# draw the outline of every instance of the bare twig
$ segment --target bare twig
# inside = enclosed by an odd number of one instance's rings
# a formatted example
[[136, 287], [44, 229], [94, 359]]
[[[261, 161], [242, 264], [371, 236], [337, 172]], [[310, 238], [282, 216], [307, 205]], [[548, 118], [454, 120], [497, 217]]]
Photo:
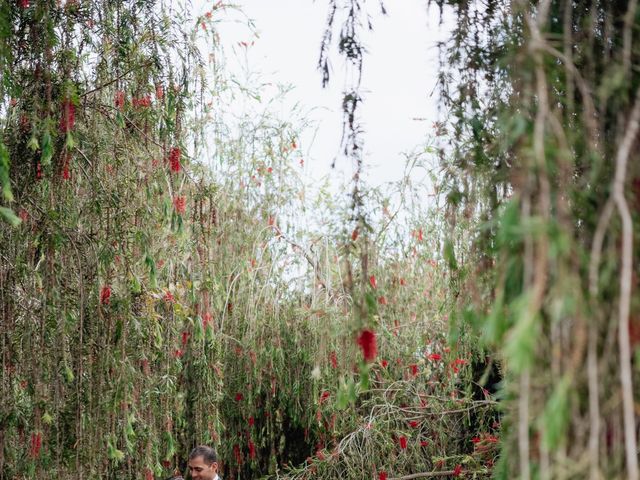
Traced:
[[626, 127], [624, 137], [616, 156], [616, 168], [612, 195], [621, 217], [622, 223], [622, 263], [620, 283], [619, 321], [618, 328], [620, 355], [620, 375], [622, 390], [624, 427], [627, 472], [629, 480], [639, 480], [640, 476], [638, 467], [637, 446], [631, 364], [631, 355], [629, 333], [629, 319], [631, 296], [633, 249], [633, 226], [631, 214], [624, 193], [624, 188], [628, 160], [632, 147], [636, 140], [640, 126], [640, 87], [636, 92], [634, 105]]

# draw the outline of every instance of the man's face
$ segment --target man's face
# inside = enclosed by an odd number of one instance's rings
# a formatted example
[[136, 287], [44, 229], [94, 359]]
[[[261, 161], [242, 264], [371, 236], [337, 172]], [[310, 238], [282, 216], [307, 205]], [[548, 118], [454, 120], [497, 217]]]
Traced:
[[194, 458], [189, 460], [188, 465], [190, 475], [193, 480], [213, 480], [216, 475], [218, 466], [215, 462], [209, 465], [205, 462], [203, 456], [198, 456]]

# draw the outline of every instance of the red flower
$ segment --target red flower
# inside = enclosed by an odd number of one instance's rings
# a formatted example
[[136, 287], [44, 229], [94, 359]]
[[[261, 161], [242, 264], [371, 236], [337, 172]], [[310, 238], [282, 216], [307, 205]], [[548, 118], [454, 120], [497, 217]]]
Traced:
[[385, 296], [380, 296], [378, 299], [378, 303], [381, 305], [387, 305], [387, 300]]
[[114, 100], [115, 107], [119, 110], [123, 110], [125, 102], [125, 95], [124, 91], [120, 90], [115, 91]]
[[235, 396], [235, 400], [238, 402], [242, 401], [244, 398], [243, 394], [241, 393], [237, 393]]
[[102, 287], [100, 295], [100, 303], [103, 305], [108, 305], [110, 301], [110, 297], [112, 292], [110, 286], [106, 285]]
[[329, 356], [331, 365], [333, 369], [337, 369], [338, 367], [338, 365], [337, 356], [335, 351], [331, 351]]
[[371, 275], [369, 278], [369, 282], [372, 288], [375, 289], [377, 288], [377, 284], [376, 279], [374, 275]]
[[387, 368], [388, 364], [388, 361], [385, 359], [384, 359], [381, 361], [381, 365], [383, 368]]
[[322, 392], [322, 393], [319, 400], [319, 404], [323, 404], [326, 400], [328, 400], [330, 396], [330, 392], [326, 390]]
[[145, 480], [154, 480], [154, 476], [152, 472], [149, 468], [145, 468], [144, 472], [145, 476]]
[[356, 227], [352, 232], [351, 237], [352, 241], [356, 241], [359, 235], [359, 229]]
[[419, 422], [415, 420], [411, 420], [413, 421], [409, 421], [409, 426], [412, 428], [418, 428], [419, 424]]
[[238, 444], [234, 444], [233, 449], [234, 456], [238, 465], [241, 465], [242, 463], [242, 458], [239, 445]]
[[496, 443], [498, 442], [498, 438], [494, 436], [490, 435], [489, 435], [485, 437], [485, 440], [489, 443]]
[[357, 338], [357, 342], [361, 349], [363, 353], [364, 359], [368, 362], [374, 360], [377, 354], [376, 333], [372, 330], [364, 329]]
[[248, 424], [251, 428], [252, 427], [255, 425], [255, 420], [253, 416], [250, 416], [248, 420]]
[[175, 147], [171, 149], [169, 156], [170, 169], [174, 173], [178, 173], [181, 169], [180, 156], [181, 158], [181, 151], [179, 147]]
[[175, 299], [171, 292], [167, 290], [165, 293], [164, 297], [164, 301], [169, 303], [173, 303], [175, 300]]
[[402, 449], [406, 449], [407, 447], [407, 438], [404, 436], [400, 436], [399, 439], [400, 448]]
[[249, 456], [251, 459], [255, 459], [256, 455], [256, 451], [254, 443], [250, 440], [249, 440], [248, 444], [249, 452]]
[[41, 163], [39, 162], [37, 162], [36, 169], [36, 178], [37, 180], [41, 180], [42, 178], [42, 170]]
[[66, 152], [63, 157], [63, 165], [62, 176], [64, 180], [69, 180], [71, 177], [69, 168], [70, 162], [70, 156], [68, 152]]
[[383, 471], [379, 473], [379, 480], [387, 480], [387, 473], [384, 471]]
[[30, 454], [32, 458], [38, 458], [41, 449], [42, 443], [42, 434], [39, 432], [31, 434], [31, 443]]
[[24, 9], [25, 9], [29, 8], [29, 0], [20, 0], [20, 7]]
[[181, 215], [185, 213], [186, 209], [186, 197], [184, 196], [176, 196], [173, 200], [173, 204], [175, 209], [177, 213]]
[[425, 440], [421, 440], [423, 441], [420, 441], [420, 445], [423, 447], [427, 447], [429, 444], [429, 442]]
[[60, 121], [60, 130], [62, 133], [66, 133], [70, 131], [74, 128], [75, 122], [75, 106], [70, 99], [65, 99], [62, 104], [62, 113]]
[[402, 286], [406, 286], [406, 280], [404, 278], [400, 278], [399, 283]]
[[184, 354], [184, 351], [181, 349], [176, 349], [173, 354], [174, 358], [182, 358]]
[[480, 443], [481, 439], [478, 437], [473, 437], [471, 440], [472, 443], [476, 444]]
[[453, 472], [453, 476], [460, 476], [462, 472], [462, 467], [459, 463], [458, 465], [456, 465]]
[[419, 371], [418, 369], [418, 365], [416, 364], [411, 364], [409, 367], [412, 376], [417, 376]]
[[182, 345], [184, 348], [187, 344], [190, 336], [190, 333], [186, 331], [182, 332]]
[[441, 360], [442, 356], [441, 355], [436, 353], [434, 353], [427, 355], [428, 360], [437, 361]]

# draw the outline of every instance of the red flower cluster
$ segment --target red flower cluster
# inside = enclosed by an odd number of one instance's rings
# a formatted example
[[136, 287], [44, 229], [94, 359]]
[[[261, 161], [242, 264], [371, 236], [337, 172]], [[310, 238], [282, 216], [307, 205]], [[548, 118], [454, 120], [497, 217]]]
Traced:
[[387, 473], [384, 471], [383, 471], [379, 473], [379, 480], [387, 480]]
[[326, 400], [328, 400], [330, 396], [330, 392], [326, 390], [322, 392], [322, 393], [319, 400], [319, 404], [323, 404]]
[[184, 348], [187, 344], [190, 336], [190, 333], [186, 331], [182, 332], [182, 345]]
[[406, 449], [407, 447], [407, 438], [404, 436], [400, 436], [398, 440], [399, 440], [399, 444], [401, 449]]
[[152, 471], [148, 468], [145, 468], [144, 472], [145, 476], [145, 480], [154, 480], [154, 475]]
[[179, 147], [175, 147], [171, 149], [169, 156], [170, 170], [175, 173], [180, 172], [181, 168], [180, 158], [181, 156], [181, 151]]
[[250, 459], [255, 459], [256, 455], [256, 451], [254, 443], [250, 440], [248, 442], [249, 455]]
[[243, 394], [241, 393], [237, 393], [235, 397], [235, 400], [238, 402], [242, 401], [244, 398]]
[[432, 354], [427, 355], [427, 359], [434, 361], [438, 361], [441, 360], [442, 356], [440, 354], [434, 353], [430, 353]]
[[41, 449], [42, 443], [42, 434], [39, 432], [31, 434], [31, 438], [30, 455], [33, 458], [38, 458]]
[[25, 9], [29, 8], [30, 4], [29, 0], [20, 0], [20, 2], [19, 3], [21, 8]]
[[63, 157], [63, 163], [62, 176], [64, 180], [69, 180], [71, 177], [69, 166], [70, 166], [70, 154], [66, 151]]
[[115, 94], [114, 99], [114, 103], [116, 108], [120, 110], [123, 110], [125, 102], [125, 95], [124, 91], [120, 90], [117, 90]]
[[387, 300], [385, 296], [380, 296], [378, 299], [378, 303], [381, 305], [386, 305], [388, 304]]
[[75, 121], [75, 106], [70, 99], [65, 99], [62, 104], [62, 115], [61, 115], [59, 128], [62, 133], [66, 133], [74, 129]]
[[333, 369], [337, 369], [338, 367], [337, 355], [335, 351], [331, 351], [329, 356], [331, 365]]
[[453, 472], [453, 476], [455, 476], [456, 477], [461, 475], [462, 471], [462, 467], [459, 463], [458, 465], [456, 465]]
[[376, 277], [373, 275], [372, 274], [369, 278], [369, 282], [372, 288], [375, 289], [377, 288], [377, 284]]
[[416, 364], [413, 364], [409, 365], [409, 368], [412, 376], [417, 376], [419, 372], [418, 365]]
[[134, 107], [141, 108], [146, 108], [151, 106], [151, 96], [147, 94], [142, 97], [136, 98], [132, 98], [132, 104]]
[[186, 210], [186, 200], [185, 196], [176, 196], [173, 201], [173, 204], [175, 209], [178, 214], [184, 214]]
[[255, 420], [253, 416], [252, 416], [251, 417], [250, 416], [248, 420], [248, 424], [251, 428], [252, 427], [255, 425]]
[[377, 354], [377, 349], [376, 336], [375, 332], [371, 330], [365, 329], [360, 334], [357, 339], [357, 343], [360, 347], [363, 353], [365, 361], [369, 362], [374, 360]]
[[100, 303], [103, 305], [107, 305], [109, 304], [112, 291], [111, 292], [111, 287], [107, 285], [106, 285], [102, 287], [100, 295]]
[[412, 428], [418, 428], [419, 426], [419, 422], [415, 420], [411, 420], [410, 422], [409, 420], [409, 426]]

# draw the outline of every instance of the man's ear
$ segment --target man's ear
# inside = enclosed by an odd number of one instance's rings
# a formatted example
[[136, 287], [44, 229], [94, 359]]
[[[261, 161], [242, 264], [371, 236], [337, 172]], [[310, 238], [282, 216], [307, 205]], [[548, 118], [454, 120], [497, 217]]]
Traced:
[[217, 472], [218, 468], [218, 464], [219, 463], [215, 462], [211, 464], [211, 468], [214, 469], [215, 472]]

